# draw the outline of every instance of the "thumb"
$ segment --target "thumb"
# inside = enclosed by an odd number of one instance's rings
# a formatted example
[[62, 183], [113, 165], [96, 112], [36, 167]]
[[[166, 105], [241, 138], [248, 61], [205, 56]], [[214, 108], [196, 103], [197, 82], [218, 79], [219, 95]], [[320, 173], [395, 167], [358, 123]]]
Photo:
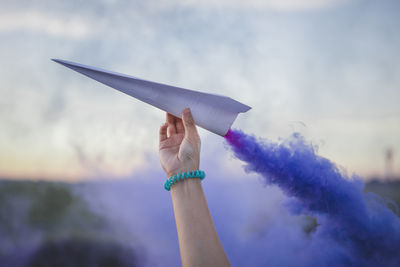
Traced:
[[198, 134], [196, 126], [191, 112], [189, 108], [185, 108], [182, 112], [182, 118], [185, 131], [185, 138], [189, 139], [190, 140], [195, 140], [197, 137], [198, 139]]

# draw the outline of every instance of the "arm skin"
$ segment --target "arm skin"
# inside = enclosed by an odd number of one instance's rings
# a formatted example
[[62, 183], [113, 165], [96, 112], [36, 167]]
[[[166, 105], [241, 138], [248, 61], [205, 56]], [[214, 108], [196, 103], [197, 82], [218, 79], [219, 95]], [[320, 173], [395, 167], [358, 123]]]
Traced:
[[[180, 181], [171, 186], [171, 193], [178, 235], [181, 259], [183, 267], [204, 266], [231, 266], [221, 244], [214, 226], [208, 207], [201, 183], [200, 178], [192, 178]], [[167, 122], [160, 127], [160, 135], [159, 152], [161, 164], [168, 177], [181, 172], [199, 169], [200, 153], [200, 139], [190, 110], [188, 108], [182, 111], [182, 119], [177, 118], [170, 114], [167, 114]]]

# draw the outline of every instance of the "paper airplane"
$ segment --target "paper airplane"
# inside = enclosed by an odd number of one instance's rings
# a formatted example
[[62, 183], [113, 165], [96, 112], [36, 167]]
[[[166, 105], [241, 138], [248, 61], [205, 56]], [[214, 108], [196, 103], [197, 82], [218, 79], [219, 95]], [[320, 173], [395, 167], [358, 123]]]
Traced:
[[145, 80], [122, 74], [59, 59], [51, 59], [54, 61], [93, 79], [131, 96], [158, 108], [167, 112], [177, 117], [181, 117], [181, 111], [188, 106], [191, 110], [196, 125], [222, 136], [225, 136], [239, 113], [246, 112], [252, 108], [226, 96], [200, 92]]

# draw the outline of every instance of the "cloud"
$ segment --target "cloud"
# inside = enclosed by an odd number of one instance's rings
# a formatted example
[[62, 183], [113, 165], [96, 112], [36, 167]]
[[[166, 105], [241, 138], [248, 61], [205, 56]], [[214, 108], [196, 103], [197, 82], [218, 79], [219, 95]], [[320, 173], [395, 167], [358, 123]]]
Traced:
[[15, 31], [32, 31], [38, 33], [49, 34], [47, 35], [66, 37], [76, 39], [84, 38], [90, 34], [90, 25], [85, 21], [78, 17], [71, 15], [68, 19], [37, 11], [24, 11], [20, 12], [8, 13], [0, 15], [0, 33], [7, 33]]
[[185, 1], [177, 1], [178, 4], [183, 5], [191, 6], [216, 7], [226, 7], [253, 8], [257, 8], [277, 10], [281, 11], [298, 10], [308, 10], [313, 9], [328, 8], [340, 5], [349, 2], [356, 1], [354, 0], [245, 0], [223, 0], [217, 1], [207, 0], [203, 1], [193, 0], [187, 0]]
[[[399, 45], [397, 16], [398, 2], [393, 0], [365, 3], [356, 0], [322, 1], [238, 1], [215, 3], [207, 0], [203, 3], [170, 1], [111, 1], [107, 3], [95, 1], [80, 3], [73, 1], [59, 3], [43, 0], [32, 2], [24, 1], [3, 2], [0, 14], [0, 57], [3, 63], [0, 67], [1, 92], [0, 107], [0, 141], [1, 153], [0, 172], [11, 173], [9, 161], [14, 158], [13, 173], [21, 175], [27, 171], [27, 160], [37, 173], [49, 172], [49, 167], [63, 175], [68, 171], [76, 173], [102, 165], [98, 169], [122, 175], [146, 161], [144, 154], [156, 152], [157, 129], [164, 118], [162, 112], [50, 62], [49, 58], [58, 57], [147, 79], [192, 89], [227, 95], [253, 107], [251, 111], [238, 117], [234, 126], [272, 139], [290, 134], [289, 121], [303, 121], [307, 126], [307, 136], [314, 140], [324, 140], [325, 145], [320, 148], [320, 153], [361, 174], [368, 174], [382, 169], [383, 147], [393, 146], [396, 151], [400, 150], [398, 139], [399, 125], [398, 85], [399, 57], [396, 49]], [[313, 12], [290, 14], [283, 12], [271, 12], [270, 7], [287, 11], [314, 8]], [[83, 165], [75, 146], [81, 147], [87, 160]], [[344, 4], [339, 8], [328, 8], [339, 4]]]

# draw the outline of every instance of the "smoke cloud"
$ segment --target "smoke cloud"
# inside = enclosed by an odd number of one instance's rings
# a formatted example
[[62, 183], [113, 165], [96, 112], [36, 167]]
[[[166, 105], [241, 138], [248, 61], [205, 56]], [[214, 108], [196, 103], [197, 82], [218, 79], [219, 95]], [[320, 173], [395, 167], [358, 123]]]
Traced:
[[[217, 231], [232, 266], [398, 266], [400, 243], [400, 220], [386, 205], [385, 201], [376, 195], [363, 193], [363, 182], [355, 177], [351, 177], [329, 160], [317, 155], [315, 147], [298, 134], [276, 142], [257, 138], [235, 130], [226, 135], [226, 147], [232, 151], [234, 156], [245, 163], [243, 171], [235, 161], [225, 162], [226, 152], [219, 139], [210, 137], [204, 145], [201, 167], [208, 175], [202, 184]], [[92, 263], [114, 262], [114, 266], [180, 266], [180, 258], [176, 228], [170, 196], [162, 187], [165, 177], [156, 157], [148, 156], [148, 166], [132, 174], [133, 178], [114, 180], [100, 180], [76, 184], [6, 182], [0, 183], [0, 232], [2, 236], [0, 244], [0, 266], [41, 266], [49, 265], [71, 266], [78, 262], [88, 266]]]
[[[306, 142], [304, 138], [298, 134], [294, 134], [289, 138], [275, 142], [259, 139], [239, 131], [230, 131], [226, 138], [227, 143], [235, 157], [245, 162], [244, 169], [248, 174], [227, 168], [216, 159], [222, 157], [223, 151], [205, 151], [201, 168], [207, 171], [207, 177], [203, 184], [213, 219], [222, 243], [233, 266], [396, 266], [400, 260], [398, 253], [400, 246], [400, 220], [387, 206], [385, 200], [372, 193], [363, 193], [363, 183], [358, 177], [351, 177], [329, 160], [316, 154], [317, 148]], [[135, 180], [112, 182], [98, 182], [81, 189], [80, 193], [91, 205], [95, 212], [110, 220], [112, 225], [131, 242], [140, 244], [146, 253], [143, 262], [151, 266], [175, 266], [180, 264], [178, 243], [170, 196], [165, 191], [159, 178], [165, 176], [160, 169], [146, 169], [135, 173]]]
[[315, 230], [309, 237], [317, 242], [326, 244], [308, 256], [320, 255], [325, 264], [361, 266], [375, 266], [379, 265], [394, 266], [400, 264], [400, 221], [392, 211], [388, 209], [381, 198], [372, 193], [366, 194], [362, 192], [363, 182], [355, 176], [351, 179], [332, 162], [316, 154], [316, 148], [306, 142], [303, 137], [298, 134], [294, 134], [289, 138], [276, 143], [260, 139], [237, 130], [231, 130], [225, 137], [236, 157], [246, 163], [244, 167], [247, 172], [253, 172], [261, 174], [267, 184], [277, 185], [289, 198], [287, 206], [293, 214], [302, 214], [314, 216], [317, 220], [317, 226]]

